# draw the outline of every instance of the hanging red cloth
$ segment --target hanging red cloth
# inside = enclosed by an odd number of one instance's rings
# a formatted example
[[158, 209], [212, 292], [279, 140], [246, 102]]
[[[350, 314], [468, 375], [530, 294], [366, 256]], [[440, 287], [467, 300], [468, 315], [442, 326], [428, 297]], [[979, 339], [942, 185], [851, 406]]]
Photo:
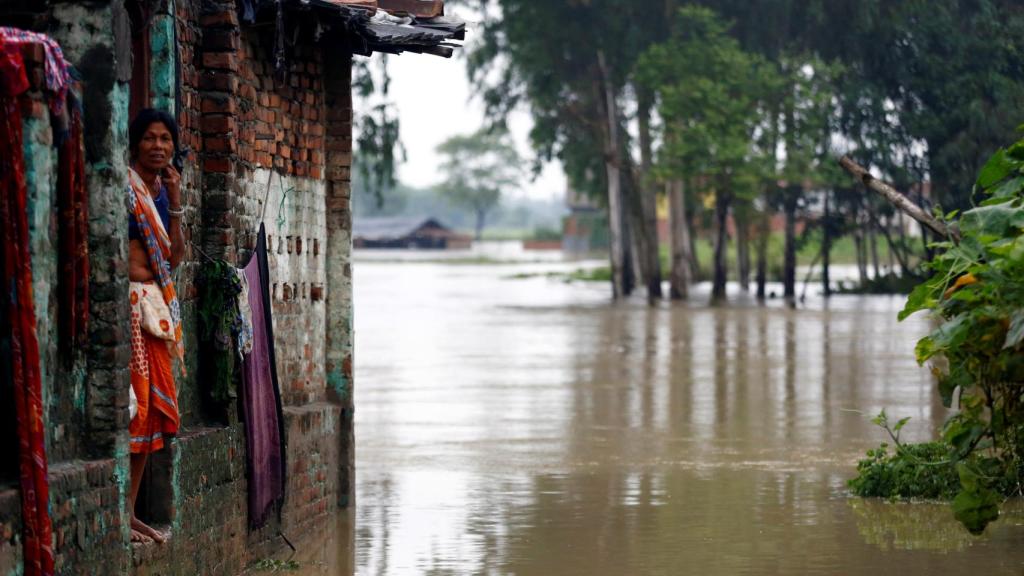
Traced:
[[15, 409], [19, 446], [19, 472], [22, 500], [24, 575], [29, 576], [49, 576], [55, 573], [51, 521], [48, 511], [47, 463], [42, 403], [39, 347], [37, 339], [27, 216], [27, 193], [23, 152], [22, 120], [15, 96], [0, 93], [0, 243], [3, 251], [2, 284], [6, 290], [7, 318], [10, 330], [10, 372], [14, 389]]
[[58, 268], [60, 272], [58, 283], [60, 305], [58, 310], [59, 341], [65, 360], [70, 361], [87, 334], [89, 270], [88, 237], [88, 207], [84, 169], [84, 156], [81, 109], [73, 103], [68, 109], [70, 123], [68, 136], [59, 146], [57, 191], [58, 205]]

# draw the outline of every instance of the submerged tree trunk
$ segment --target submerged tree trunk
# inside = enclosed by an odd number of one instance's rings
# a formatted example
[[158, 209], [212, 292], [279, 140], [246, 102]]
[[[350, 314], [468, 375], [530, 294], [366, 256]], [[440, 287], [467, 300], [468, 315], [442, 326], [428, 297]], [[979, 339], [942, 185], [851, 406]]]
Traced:
[[604, 103], [603, 134], [603, 149], [607, 179], [609, 231], [609, 245], [613, 298], [618, 299], [629, 295], [630, 291], [628, 284], [629, 275], [628, 246], [629, 240], [624, 219], [624, 206], [622, 188], [619, 148], [617, 101], [604, 53], [599, 50], [597, 57], [599, 77], [597, 91]]
[[745, 292], [749, 292], [750, 282], [750, 239], [749, 235], [750, 221], [749, 222], [750, 208], [747, 204], [740, 209], [734, 210], [734, 219], [736, 226], [737, 254], [738, 277], [740, 289]]
[[691, 263], [692, 265], [690, 225], [686, 207], [685, 190], [683, 180], [672, 180], [667, 186], [670, 216], [671, 275], [670, 292], [672, 299], [686, 299], [692, 279]]
[[767, 255], [771, 229], [771, 214], [768, 207], [768, 203], [766, 198], [764, 209], [758, 218], [758, 232], [756, 250], [757, 250], [756, 269], [756, 296], [759, 301], [764, 301], [766, 297], [767, 267]]
[[645, 259], [646, 247], [646, 238], [643, 233], [643, 229], [641, 201], [637, 184], [636, 171], [628, 154], [624, 149], [620, 149], [622, 172], [622, 194], [624, 205], [629, 255], [626, 259], [631, 263], [630, 270], [633, 279], [628, 284], [635, 287], [639, 283], [645, 285], [647, 276], [647, 263]]
[[662, 298], [662, 276], [657, 221], [657, 196], [652, 178], [653, 154], [650, 120], [650, 116], [653, 105], [653, 95], [651, 91], [641, 86], [637, 86], [638, 110], [638, 128], [641, 160], [639, 176], [636, 180], [635, 190], [638, 195], [641, 215], [640, 224], [641, 251], [637, 259], [643, 262], [644, 278], [649, 301], [654, 301]]
[[[796, 263], [795, 229], [796, 211], [800, 189], [798, 184], [789, 181], [784, 198], [785, 225], [784, 267], [783, 274], [785, 300], [789, 307], [795, 307]], [[787, 154], [787, 166], [790, 178], [803, 178], [803, 174], [793, 174], [797, 147], [796, 142], [795, 97], [793, 93], [794, 87], [789, 86], [790, 97], [785, 98], [784, 102], [785, 142]]]
[[717, 302], [725, 299], [726, 295], [727, 271], [727, 256], [728, 233], [727, 228], [729, 209], [732, 200], [731, 194], [726, 184], [716, 191], [716, 237], [714, 249], [714, 263], [712, 300]]
[[873, 268], [874, 278], [878, 278], [881, 276], [876, 232], [874, 224], [874, 218], [872, 217], [867, 224], [867, 235], [872, 264]]
[[895, 264], [892, 258], [896, 258], [900, 266], [902, 275], [909, 275], [909, 265], [906, 260], [906, 256], [894, 240], [890, 231], [891, 223], [884, 226], [878, 226], [885, 238], [889, 251], [889, 258], [890, 272], [895, 273]]
[[785, 192], [784, 208], [785, 216], [784, 262], [783, 271], [784, 296], [789, 307], [795, 306], [796, 266], [796, 212], [798, 199], [796, 186], [790, 185]]
[[[691, 284], [694, 284], [704, 279], [705, 276], [701, 266], [698, 248], [698, 231], [700, 228], [698, 224], [698, 215], [700, 211], [700, 207], [694, 207], [695, 200], [692, 194], [685, 194], [685, 187], [684, 189], [684, 201], [686, 201], [687, 224], [689, 228], [689, 237], [690, 271]], [[688, 182], [684, 181], [684, 186], [691, 190], [695, 190], [696, 188], [692, 180]]]
[[823, 232], [822, 237], [823, 237], [821, 249], [822, 271], [822, 281], [823, 293], [826, 298], [831, 297], [830, 272], [830, 256], [832, 240], [832, 231], [830, 207], [831, 190], [826, 190], [824, 195], [823, 208], [823, 224], [822, 228]]
[[687, 207], [687, 224], [689, 228], [690, 258], [689, 263], [691, 271], [691, 283], [698, 282], [704, 278], [701, 266], [697, 243], [698, 239], [697, 229], [699, 228], [694, 224], [696, 215]]
[[864, 236], [863, 231], [863, 227], [859, 221], [859, 209], [858, 211], [854, 232], [854, 237], [857, 261], [858, 273], [859, 281], [861, 286], [865, 286], [868, 280], [867, 267], [867, 256]]
[[888, 270], [890, 274], [895, 274], [895, 252], [893, 248], [891, 236], [889, 231], [891, 227], [891, 217], [886, 217], [884, 223], [879, 220], [879, 228], [883, 234], [887, 242], [888, 250]]
[[482, 234], [485, 227], [486, 211], [482, 210], [476, 210], [475, 213], [476, 218], [475, 227], [475, 240], [479, 242], [482, 240]]
[[[636, 267], [634, 263], [635, 255], [631, 233], [630, 219], [626, 213], [621, 214], [623, 230], [622, 232], [623, 268], [623, 296], [627, 297], [631, 295], [636, 287], [637, 277]], [[624, 205], [623, 211], [628, 210]], [[628, 201], [624, 197], [623, 202]]]
[[[764, 184], [764, 189], [762, 193], [762, 211], [759, 217], [759, 230], [757, 248], [757, 270], [756, 274], [757, 292], [757, 299], [762, 302], [766, 299], [766, 289], [768, 266], [768, 248], [772, 231], [773, 200], [778, 181], [770, 178]], [[780, 104], [777, 100], [770, 105], [769, 138], [773, 173], [777, 168], [779, 163], [778, 152], [778, 145], [780, 133], [779, 126], [779, 116]]]

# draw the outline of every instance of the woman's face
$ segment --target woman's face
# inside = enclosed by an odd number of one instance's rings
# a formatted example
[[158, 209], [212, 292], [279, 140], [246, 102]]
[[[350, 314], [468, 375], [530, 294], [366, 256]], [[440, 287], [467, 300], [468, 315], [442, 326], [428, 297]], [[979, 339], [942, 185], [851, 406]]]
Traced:
[[139, 143], [136, 161], [141, 167], [151, 172], [160, 173], [170, 164], [174, 151], [174, 146], [172, 134], [162, 122], [155, 122], [150, 124]]

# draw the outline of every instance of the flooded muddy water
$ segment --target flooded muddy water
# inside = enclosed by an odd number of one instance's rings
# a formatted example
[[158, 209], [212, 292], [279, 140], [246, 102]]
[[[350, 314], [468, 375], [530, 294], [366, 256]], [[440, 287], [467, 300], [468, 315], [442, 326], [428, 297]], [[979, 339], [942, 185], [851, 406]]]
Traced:
[[735, 575], [740, 574], [1024, 574], [1024, 509], [1016, 503], [980, 538], [971, 537], [955, 523], [946, 504], [891, 504], [851, 498], [845, 485], [862, 453], [885, 438], [868, 419], [883, 408], [893, 417], [913, 417], [904, 434], [912, 440], [932, 439], [946, 416], [928, 372], [913, 361], [914, 342], [928, 327], [923, 317], [896, 323], [902, 297], [837, 297], [828, 302], [813, 298], [796, 312], [774, 302], [763, 308], [734, 292], [730, 306], [711, 309], [703, 292], [688, 305], [663, 304], [650, 309], [641, 301], [611, 304], [606, 284], [571, 284], [549, 277], [512, 278], [519, 274], [574, 269], [577, 265], [548, 262], [492, 265], [377, 260], [355, 264], [357, 493], [353, 509], [339, 514], [333, 526], [300, 545], [301, 574]]

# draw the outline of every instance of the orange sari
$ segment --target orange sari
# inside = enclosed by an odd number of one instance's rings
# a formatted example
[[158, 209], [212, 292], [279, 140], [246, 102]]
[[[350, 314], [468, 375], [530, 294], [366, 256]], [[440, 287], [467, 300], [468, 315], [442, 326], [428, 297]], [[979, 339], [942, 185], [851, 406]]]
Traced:
[[[172, 368], [172, 357], [182, 358], [180, 310], [168, 263], [171, 247], [169, 239], [148, 189], [136, 172], [130, 171], [132, 217], [137, 220], [156, 281], [132, 288], [131, 294], [131, 383], [137, 402], [137, 412], [129, 425], [131, 453], [153, 453], [163, 448], [165, 439], [177, 433], [180, 423], [176, 388]], [[160, 295], [167, 306], [166, 311], [171, 326], [169, 338], [160, 338], [143, 329], [142, 303], [151, 290]]]

